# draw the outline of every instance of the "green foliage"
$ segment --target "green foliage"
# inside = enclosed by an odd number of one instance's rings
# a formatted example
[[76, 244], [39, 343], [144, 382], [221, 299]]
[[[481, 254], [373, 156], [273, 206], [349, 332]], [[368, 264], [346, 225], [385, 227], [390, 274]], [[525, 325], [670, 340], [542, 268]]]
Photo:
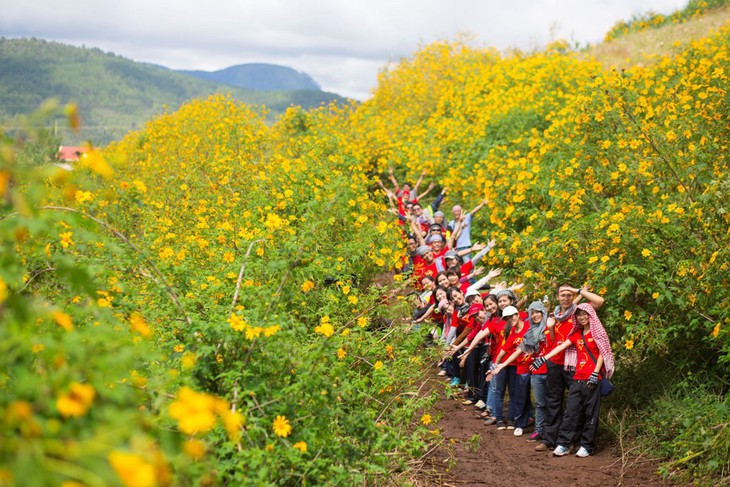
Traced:
[[652, 453], [671, 460], [661, 467], [661, 473], [677, 481], [690, 481], [702, 485], [716, 485], [718, 478], [727, 480], [730, 471], [730, 396], [726, 393], [719, 393], [708, 386], [706, 382], [690, 377], [679, 382], [667, 393], [654, 400], [648, 409], [648, 413], [642, 420], [642, 441], [650, 446]]

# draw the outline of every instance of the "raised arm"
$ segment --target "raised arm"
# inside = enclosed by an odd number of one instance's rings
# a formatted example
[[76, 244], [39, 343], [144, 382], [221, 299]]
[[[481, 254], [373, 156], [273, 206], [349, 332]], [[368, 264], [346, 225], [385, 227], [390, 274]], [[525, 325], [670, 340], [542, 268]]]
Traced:
[[446, 195], [446, 192], [447, 188], [443, 188], [439, 195], [436, 198], [431, 204], [430, 206], [432, 210], [434, 213], [438, 210]]
[[399, 190], [399, 185], [394, 175], [393, 169], [389, 167], [388, 171], [389, 177], [394, 186], [394, 191], [396, 194]]
[[426, 170], [423, 170], [414, 186], [413, 187], [413, 191], [416, 195], [417, 194], [417, 190], [421, 183], [423, 179], [423, 178], [426, 174]]
[[585, 298], [592, 306], [596, 311], [604, 304], [605, 300], [603, 297], [588, 290], [586, 286], [580, 288], [571, 288], [570, 291], [578, 295], [576, 298], [581, 297]]
[[483, 199], [476, 207], [469, 212], [468, 213], [472, 215], [473, 215], [481, 209], [488, 203], [488, 199]]
[[434, 182], [430, 183], [426, 191], [422, 194], [418, 195], [418, 200], [420, 201], [424, 199], [428, 193], [434, 189], [436, 185]]

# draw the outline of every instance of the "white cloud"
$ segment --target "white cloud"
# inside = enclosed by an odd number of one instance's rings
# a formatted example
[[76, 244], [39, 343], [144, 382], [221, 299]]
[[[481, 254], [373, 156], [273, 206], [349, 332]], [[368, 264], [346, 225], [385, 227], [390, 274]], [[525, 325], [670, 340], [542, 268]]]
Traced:
[[460, 32], [471, 32], [480, 44], [504, 49], [510, 47], [529, 48], [542, 45], [550, 39], [551, 33], [583, 43], [599, 41], [616, 21], [651, 10], [667, 13], [683, 6], [687, 0], [649, 0], [641, 2], [629, 0], [465, 0], [448, 2], [444, 0], [371, 1], [313, 0], [306, 2], [291, 0], [222, 0], [212, 3], [189, 0], [118, 0], [114, 2], [100, 2], [96, 0], [70, 0], [60, 5], [52, 0], [0, 0], [0, 34], [11, 37], [37, 37], [106, 50], [135, 60], [154, 63], [177, 69], [218, 69], [237, 64], [263, 62], [288, 65], [311, 75], [327, 90], [364, 100], [374, 87], [378, 71], [386, 62], [411, 55], [418, 46], [438, 39], [453, 38]]

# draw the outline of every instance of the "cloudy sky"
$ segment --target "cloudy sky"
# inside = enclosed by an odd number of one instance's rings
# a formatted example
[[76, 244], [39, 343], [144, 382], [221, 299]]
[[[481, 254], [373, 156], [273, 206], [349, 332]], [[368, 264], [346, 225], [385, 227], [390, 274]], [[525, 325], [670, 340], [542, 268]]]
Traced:
[[215, 70], [238, 64], [261, 62], [286, 65], [309, 74], [327, 91], [364, 100], [375, 86], [378, 70], [388, 63], [409, 56], [422, 45], [441, 39], [454, 39], [458, 33], [471, 33], [477, 44], [501, 48], [517, 47], [524, 49], [540, 46], [556, 37], [584, 43], [598, 43], [615, 22], [646, 11], [668, 13], [685, 5], [687, 0], [361, 0], [215, 0], [208, 2], [197, 0], [21, 0], [0, 0], [0, 35], [7, 37], [36, 37], [80, 46], [97, 47], [134, 60], [159, 64], [175, 69]]

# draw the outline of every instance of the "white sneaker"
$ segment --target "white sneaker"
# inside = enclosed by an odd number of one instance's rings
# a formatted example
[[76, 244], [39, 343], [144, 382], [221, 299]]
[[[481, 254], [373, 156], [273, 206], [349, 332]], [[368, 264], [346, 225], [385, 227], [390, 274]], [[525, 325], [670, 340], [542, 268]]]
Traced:
[[523, 429], [518, 427], [514, 429], [514, 436], [518, 437], [523, 435]]
[[569, 448], [561, 445], [558, 445], [553, 452], [553, 455], [559, 457], [567, 455], [569, 452]]
[[480, 400], [474, 405], [475, 408], [480, 409], [481, 409], [485, 408], [486, 404], [484, 401]]
[[581, 458], [585, 458], [589, 456], [590, 456], [590, 452], [585, 448], [584, 447], [580, 447], [575, 456]]

